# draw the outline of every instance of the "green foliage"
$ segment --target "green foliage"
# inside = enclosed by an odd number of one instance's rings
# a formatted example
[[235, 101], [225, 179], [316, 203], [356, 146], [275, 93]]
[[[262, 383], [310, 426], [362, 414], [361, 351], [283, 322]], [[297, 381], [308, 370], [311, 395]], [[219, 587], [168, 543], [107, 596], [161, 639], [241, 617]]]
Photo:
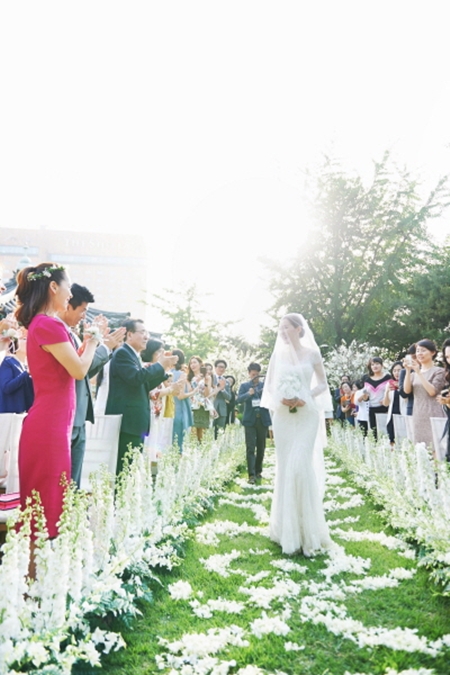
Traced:
[[[405, 171], [392, 166], [387, 152], [380, 163], [375, 163], [372, 181], [367, 187], [360, 176], [346, 174], [340, 165], [327, 158], [317, 173], [307, 175], [307, 186], [311, 199], [312, 222], [308, 237], [308, 244], [299, 250], [290, 265], [268, 262], [272, 274], [271, 289], [275, 299], [274, 309], [279, 316], [290, 311], [299, 311], [308, 318], [318, 343], [332, 347], [354, 339], [400, 350], [409, 344], [412, 331], [406, 330], [407, 323], [413, 329], [415, 324], [417, 340], [417, 316], [412, 315], [411, 293], [419, 289], [429, 299], [430, 284], [420, 282], [436, 263], [441, 271], [439, 256], [427, 233], [426, 226], [429, 219], [440, 216], [450, 201], [445, 179], [441, 180], [425, 200], [421, 199], [416, 181]], [[439, 328], [443, 330], [441, 313], [438, 320]], [[431, 284], [434, 292], [437, 284]]]
[[205, 313], [201, 306], [200, 297], [197, 287], [193, 284], [180, 290], [164, 289], [164, 296], [155, 295], [154, 298], [158, 301], [154, 304], [165, 318], [169, 319], [170, 323], [167, 333], [174, 347], [181, 349], [185, 354], [187, 360], [194, 355], [198, 355], [203, 358], [214, 350], [220, 339], [220, 334], [216, 323], [206, 318]]

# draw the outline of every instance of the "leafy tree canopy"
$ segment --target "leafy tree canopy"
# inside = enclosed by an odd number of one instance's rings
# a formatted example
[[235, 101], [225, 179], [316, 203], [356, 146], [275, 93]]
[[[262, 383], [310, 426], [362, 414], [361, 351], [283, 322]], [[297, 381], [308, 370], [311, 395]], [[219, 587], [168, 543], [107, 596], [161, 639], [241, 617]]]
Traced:
[[202, 358], [213, 351], [220, 340], [220, 333], [216, 322], [209, 320], [201, 306], [200, 295], [195, 284], [178, 290], [164, 289], [164, 296], [154, 295], [156, 300], [155, 305], [164, 317], [169, 320], [169, 326], [167, 332], [171, 344], [184, 352], [187, 360], [194, 355], [198, 355]]
[[[448, 303], [446, 309], [437, 289], [450, 274], [445, 266], [450, 260], [449, 251], [438, 251], [429, 237], [426, 225], [430, 219], [441, 215], [450, 202], [445, 177], [425, 199], [420, 196], [417, 183], [406, 171], [394, 167], [387, 152], [381, 162], [374, 164], [373, 178], [367, 187], [359, 175], [348, 175], [338, 163], [328, 158], [317, 172], [307, 174], [307, 186], [311, 204], [311, 223], [307, 244], [300, 248], [290, 264], [267, 262], [271, 271], [271, 290], [275, 300], [273, 309], [278, 316], [290, 311], [301, 312], [310, 322], [318, 343], [332, 347], [355, 340], [385, 347], [394, 353], [426, 333], [431, 337], [442, 331], [449, 322]], [[430, 308], [423, 312], [423, 304]]]

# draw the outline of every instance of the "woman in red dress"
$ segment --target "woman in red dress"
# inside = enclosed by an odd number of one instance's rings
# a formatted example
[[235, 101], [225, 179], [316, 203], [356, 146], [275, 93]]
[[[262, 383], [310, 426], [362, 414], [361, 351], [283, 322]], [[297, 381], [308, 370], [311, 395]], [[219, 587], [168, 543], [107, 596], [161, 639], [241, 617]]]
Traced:
[[[34, 267], [28, 267], [20, 271], [17, 276], [18, 285], [17, 289], [18, 307], [16, 311], [17, 320], [28, 329], [27, 342], [27, 353], [29, 370], [33, 380], [35, 399], [24, 421], [19, 448], [19, 472], [21, 505], [23, 509], [34, 490], [39, 493], [45, 516], [49, 537], [54, 538], [58, 532], [57, 524], [62, 512], [64, 489], [61, 478], [71, 479], [70, 443], [75, 407], [75, 379], [83, 379], [89, 370], [98, 341], [91, 337], [85, 341], [81, 355], [77, 353], [65, 324], [58, 318], [57, 313], [65, 310], [71, 297], [70, 280], [63, 266], [52, 263], [42, 263]], [[30, 576], [34, 576], [33, 543], [30, 565]]]

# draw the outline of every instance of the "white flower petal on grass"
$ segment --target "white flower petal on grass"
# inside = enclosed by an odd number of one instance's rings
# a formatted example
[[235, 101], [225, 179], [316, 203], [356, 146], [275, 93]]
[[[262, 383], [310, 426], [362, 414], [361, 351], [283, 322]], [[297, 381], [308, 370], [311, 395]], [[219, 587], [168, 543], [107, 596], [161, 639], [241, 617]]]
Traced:
[[220, 554], [215, 554], [206, 559], [200, 558], [200, 561], [207, 571], [214, 572], [225, 578], [230, 576], [233, 573], [242, 574], [242, 572], [230, 570], [229, 567], [233, 561], [241, 557], [241, 553], [234, 549], [230, 553]]
[[250, 665], [245, 666], [247, 667], [241, 668], [237, 671], [237, 675], [265, 675], [265, 672], [258, 667], [259, 666], [251, 665]]
[[296, 597], [301, 593], [302, 586], [289, 579], [275, 579], [272, 587], [267, 588], [260, 586], [255, 586], [247, 587], [241, 586], [238, 591], [251, 597], [248, 602], [264, 609], [269, 609], [273, 601], [279, 602], [292, 597]]
[[[433, 669], [422, 668], [416, 669], [410, 669], [399, 671], [395, 669], [389, 668], [385, 671], [384, 675], [435, 675], [435, 670]], [[351, 673], [346, 670], [344, 675], [369, 675], [371, 674], [359, 673]]]
[[168, 588], [170, 595], [173, 600], [187, 600], [193, 594], [193, 590], [189, 582], [186, 582], [181, 580], [173, 584], [169, 584]]
[[399, 555], [407, 559], [413, 560], [416, 558], [416, 554], [415, 550], [411, 548], [412, 549], [409, 549], [399, 552]]
[[372, 560], [346, 554], [345, 550], [343, 547], [335, 545], [331, 550], [330, 548], [329, 556], [325, 561], [325, 568], [320, 573], [325, 575], [327, 579], [345, 572], [361, 575], [366, 574], [366, 570], [370, 568]]
[[416, 573], [416, 569], [407, 569], [399, 567], [394, 569], [390, 570], [389, 575], [391, 578], [401, 580], [411, 579]]
[[252, 555], [263, 555], [267, 554], [272, 555], [274, 554], [268, 549], [257, 549], [259, 548], [254, 549], [250, 548], [249, 550], [248, 548], [248, 553]]
[[250, 575], [246, 576], [246, 578], [245, 583], [257, 583], [263, 579], [269, 577], [271, 574], [271, 572], [263, 570], [253, 575]]
[[200, 526], [195, 529], [195, 537], [198, 543], [215, 546], [219, 545], [219, 536], [225, 536], [229, 538], [236, 537], [242, 534], [262, 534], [266, 536], [267, 527], [251, 526], [246, 523], [238, 523], [227, 520], [224, 521], [216, 520]]
[[291, 572], [295, 572], [304, 573], [308, 571], [308, 568], [292, 561], [284, 559], [280, 559], [278, 560], [271, 561], [271, 565], [287, 573]]
[[325, 512], [328, 512], [344, 510], [348, 510], [364, 505], [364, 500], [360, 493], [352, 496], [349, 500], [344, 502], [340, 502], [335, 499], [325, 501], [323, 505]]
[[385, 588], [393, 588], [398, 587], [399, 583], [398, 580], [387, 575], [383, 575], [381, 576], [374, 576], [372, 577], [368, 576], [362, 579], [355, 580], [351, 581], [351, 585], [359, 592], [366, 590], [379, 590]]
[[285, 650], [288, 651], [300, 651], [305, 649], [305, 646], [294, 642], [286, 642], [284, 645]]
[[193, 610], [194, 614], [201, 618], [211, 618], [214, 612], [221, 612], [231, 614], [240, 614], [245, 608], [245, 604], [237, 601], [230, 601], [220, 598], [208, 600], [206, 604], [202, 605], [196, 600], [191, 601], [190, 604]]
[[257, 638], [261, 639], [265, 635], [272, 633], [276, 635], [287, 635], [291, 628], [278, 616], [268, 617], [265, 612], [263, 612], [261, 618], [254, 620], [250, 625], [250, 630]]

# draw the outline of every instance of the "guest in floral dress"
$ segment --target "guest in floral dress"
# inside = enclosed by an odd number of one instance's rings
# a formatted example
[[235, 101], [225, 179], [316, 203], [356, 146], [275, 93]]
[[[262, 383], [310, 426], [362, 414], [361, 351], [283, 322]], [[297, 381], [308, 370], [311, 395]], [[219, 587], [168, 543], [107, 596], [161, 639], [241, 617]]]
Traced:
[[193, 426], [196, 431], [197, 439], [200, 443], [203, 437], [204, 429], [210, 428], [211, 417], [210, 413], [213, 406], [209, 398], [212, 390], [212, 378], [203, 365], [202, 359], [198, 356], [194, 356], [190, 359], [187, 379], [194, 391], [192, 398]]

